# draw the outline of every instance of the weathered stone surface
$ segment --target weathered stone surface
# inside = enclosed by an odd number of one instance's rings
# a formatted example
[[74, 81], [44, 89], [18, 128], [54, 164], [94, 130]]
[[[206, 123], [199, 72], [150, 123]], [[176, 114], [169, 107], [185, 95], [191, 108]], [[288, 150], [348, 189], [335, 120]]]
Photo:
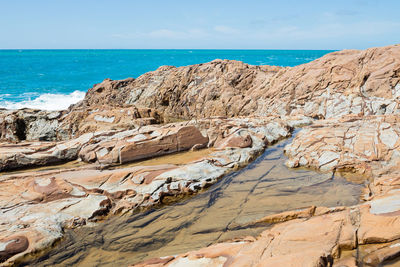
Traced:
[[[174, 266], [175, 263], [179, 263], [186, 260], [207, 260], [212, 262], [222, 257], [227, 262], [235, 266], [325, 266], [333, 262], [333, 258], [336, 254], [341, 243], [340, 238], [346, 235], [346, 231], [352, 231], [352, 226], [349, 217], [350, 210], [333, 213], [328, 216], [323, 215], [314, 217], [308, 220], [304, 220], [298, 219], [279, 224], [264, 232], [254, 240], [245, 239], [230, 243], [221, 243], [199, 250], [176, 256], [163, 266]], [[156, 266], [150, 262], [143, 264], [139, 264], [136, 266]], [[331, 227], [326, 227], [327, 222]]]
[[98, 162], [102, 164], [124, 163], [177, 152], [189, 150], [195, 145], [199, 145], [202, 147], [206, 147], [208, 143], [208, 137], [202, 135], [200, 131], [194, 126], [186, 126], [179, 124], [172, 124], [161, 127], [153, 126], [146, 126], [136, 130], [127, 131], [114, 134], [102, 135], [97, 138], [92, 139], [79, 153], [79, 157], [86, 162]]
[[116, 81], [106, 80], [90, 89], [85, 99], [74, 107], [85, 108], [102, 104], [118, 106], [132, 105], [156, 109], [169, 117], [189, 119], [217, 116], [260, 115], [274, 114], [289, 115], [301, 114], [312, 117], [329, 118], [350, 114], [374, 115], [399, 113], [397, 100], [400, 95], [400, 45], [373, 48], [361, 51], [357, 50], [346, 50], [331, 53], [309, 63], [293, 67], [253, 66], [236, 61], [217, 60], [207, 63], [177, 68], [170, 66], [165, 66], [134, 79]]
[[36, 166], [40, 166], [57, 163], [69, 161], [76, 159], [81, 148], [85, 144], [90, 141], [94, 134], [89, 133], [83, 135], [78, 138], [63, 142], [55, 143], [57, 142], [21, 142], [16, 144], [0, 143], [0, 171]]
[[[391, 259], [399, 254], [398, 231], [399, 224], [393, 221], [393, 216], [387, 215], [380, 216], [372, 214], [368, 203], [356, 207], [336, 209], [330, 209], [329, 213], [316, 214], [316, 208], [312, 207], [299, 213], [299, 211], [287, 212], [265, 218], [269, 222], [282, 222], [265, 231], [255, 239], [244, 238], [235, 242], [227, 242], [218, 244], [202, 249], [166, 258], [169, 260], [162, 262], [154, 259], [133, 266], [174, 266], [181, 263], [190, 261], [199, 262], [221, 262], [221, 267], [225, 262], [237, 266], [332, 266], [357, 266], [356, 261], [363, 262], [367, 266], [377, 266], [386, 260]], [[339, 258], [342, 250], [351, 250], [362, 244], [382, 243], [386, 243], [369, 252], [366, 256], [362, 255], [360, 259], [352, 257]], [[378, 236], [382, 228], [388, 235], [388, 239], [366, 239], [365, 231], [375, 232]], [[300, 214], [304, 215], [304, 219], [298, 219]], [[322, 211], [328, 208], [316, 207]], [[375, 217], [377, 221], [371, 221], [371, 217]], [[393, 240], [397, 241], [388, 243]]]
[[[190, 260], [214, 262], [223, 257], [230, 264], [240, 266], [331, 266], [355, 266], [361, 262], [366, 266], [376, 266], [400, 255], [398, 243], [400, 239], [400, 194], [400, 166], [399, 139], [400, 133], [398, 116], [390, 115], [379, 115], [375, 116], [345, 116], [341, 118], [318, 121], [300, 131], [291, 144], [284, 148], [289, 157], [288, 165], [292, 167], [303, 166], [316, 168], [322, 170], [352, 170], [353, 172], [365, 174], [371, 182], [366, 189], [365, 202], [353, 207], [313, 207], [272, 215], [242, 226], [247, 227], [262, 223], [274, 224], [271, 229], [265, 231], [253, 241], [246, 239], [236, 243], [225, 242], [192, 252], [174, 256], [161, 266], [169, 266]], [[366, 245], [370, 246], [367, 253], [354, 253], [351, 257], [344, 253]], [[157, 266], [145, 262], [138, 266]]]
[[[0, 145], [0, 169], [46, 164], [75, 159], [79, 155], [83, 161], [99, 163], [73, 169], [4, 175], [0, 179], [3, 190], [0, 197], [0, 260], [10, 264], [23, 255], [49, 246], [63, 235], [63, 229], [93, 222], [107, 215], [154, 206], [162, 202], [165, 197], [194, 192], [215, 182], [224, 174], [246, 164], [260, 153], [265, 146], [289, 135], [294, 126], [312, 122], [310, 118], [325, 119], [301, 131], [292, 144], [286, 147], [289, 167], [307, 166], [324, 171], [351, 171], [364, 174], [372, 182], [365, 188], [364, 203], [353, 207], [315, 207], [269, 216], [255, 223], [277, 223], [256, 238], [247, 238], [237, 242], [226, 242], [193, 252], [145, 262], [141, 265], [165, 266], [209, 265], [264, 266], [325, 266], [339, 263], [350, 265], [362, 262], [366, 265], [375, 265], [398, 255], [400, 200], [398, 194], [400, 187], [399, 115], [400, 79], [400, 45], [362, 51], [348, 50], [331, 53], [315, 61], [292, 68], [265, 66], [251, 66], [238, 61], [218, 60], [208, 63], [178, 68], [165, 66], [137, 78], [118, 81], [106, 80], [90, 89], [84, 100], [65, 111], [51, 112], [32, 110], [0, 111], [0, 139], [9, 141], [34, 140], [71, 140], [63, 142], [31, 142]], [[210, 155], [182, 165], [168, 164], [153, 166], [124, 167], [119, 169], [101, 170], [100, 166], [126, 162], [205, 146], [215, 149]], [[341, 257], [341, 252], [376, 243], [382, 243], [364, 255]], [[194, 118], [192, 121], [155, 127], [147, 125], [170, 120]], [[217, 118], [212, 116], [232, 116], [247, 115], [235, 119]], [[275, 114], [269, 117], [250, 117]]]
[[[251, 146], [219, 148], [208, 155], [182, 165], [169, 164], [150, 166], [139, 165], [134, 167], [124, 166], [114, 169], [102, 170], [95, 164], [88, 164], [77, 168], [37, 171], [26, 171], [22, 173], [0, 175], [0, 184], [3, 190], [0, 196], [0, 244], [11, 242], [17, 236], [25, 238], [30, 246], [16, 249], [7, 248], [0, 258], [10, 264], [23, 255], [48, 247], [63, 235], [63, 229], [93, 223], [105, 216], [135, 210], [139, 210], [163, 203], [164, 197], [193, 193], [214, 183], [225, 174], [245, 165], [265, 148], [267, 138], [275, 138], [268, 141], [273, 142], [289, 135], [291, 130], [287, 123], [278, 118], [253, 118], [215, 119], [185, 122], [161, 126], [148, 126], [135, 130], [82, 135], [80, 138], [60, 143], [49, 143], [50, 149], [56, 147], [67, 149], [66, 143], [74, 142], [78, 148], [84, 144], [99, 146], [99, 150], [119, 145], [131, 139], [135, 142], [150, 142], [148, 147], [151, 149], [156, 145], [151, 141], [163, 138], [170, 140], [164, 144], [187, 150], [197, 143], [206, 146], [209, 142], [209, 138], [203, 136], [198, 129], [211, 136], [223, 136], [227, 138], [242, 130], [251, 140]], [[31, 153], [36, 157], [41, 149], [48, 153], [41, 142], [39, 148]], [[22, 145], [13, 152], [23, 154]], [[300, 118], [287, 119], [293, 123]], [[66, 150], [66, 154], [73, 152]], [[78, 139], [84, 140], [78, 143]]]
[[117, 131], [113, 131], [84, 134], [77, 138], [61, 142], [23, 142], [16, 144], [0, 143], [0, 171], [33, 166], [38, 166], [74, 160], [79, 157], [86, 162], [98, 162], [102, 164], [123, 163], [176, 152], [188, 150], [195, 145], [199, 145], [204, 148], [208, 143], [208, 138], [203, 136], [195, 126], [185, 126], [172, 124], [162, 127], [143, 127], [139, 130]]
[[365, 256], [363, 257], [362, 261], [365, 266], [379, 266], [383, 261], [394, 259], [400, 255], [400, 243], [396, 242], [393, 243], [389, 244], [382, 245], [384, 246], [375, 250], [374, 250]]
[[69, 110], [67, 114], [59, 121], [60, 125], [58, 131], [58, 140], [63, 140], [77, 137], [83, 134], [88, 133], [102, 131], [123, 130], [136, 129], [146, 125], [155, 124], [163, 122], [162, 116], [154, 110], [146, 108], [136, 108], [135, 106], [127, 107], [110, 107], [108, 104], [103, 106], [96, 106], [89, 109], [77, 109]]
[[[121, 164], [133, 161], [189, 150], [195, 146], [199, 149], [208, 146], [220, 149], [231, 148], [257, 147], [258, 151], [264, 148], [266, 143], [278, 140], [290, 134], [290, 128], [287, 123], [302, 120], [302, 117], [294, 117], [283, 120], [278, 117], [265, 118], [207, 119], [176, 123], [159, 126], [144, 126], [137, 129], [122, 131], [106, 131], [84, 134], [77, 138], [60, 142], [21, 142], [17, 144], [0, 143], [0, 171], [35, 166], [40, 166], [74, 160], [79, 157], [82, 161], [90, 163], [97, 163], [103, 166], [113, 164]], [[238, 145], [231, 141], [239, 134], [244, 135], [243, 142]], [[218, 144], [214, 144], [218, 138]], [[257, 137], [257, 141], [252, 140]]]
[[165, 66], [134, 79], [115, 81], [108, 79], [90, 89], [84, 100], [61, 112], [47, 112], [35, 110], [0, 111], [0, 139], [9, 140], [64, 140], [76, 137], [84, 133], [97, 131], [133, 128], [176, 118], [182, 119], [203, 118], [214, 116], [239, 116], [280, 114], [281, 115], [303, 115], [316, 118], [332, 118], [350, 114], [368, 115], [399, 114], [399, 106], [397, 101], [400, 96], [400, 45], [373, 48], [361, 51], [355, 50], [346, 50], [331, 53], [309, 63], [294, 67], [253, 66], [237, 61], [217, 60], [207, 63], [177, 68], [170, 66]]
[[214, 146], [217, 148], [225, 148], [229, 147], [234, 148], [244, 148], [249, 147], [252, 145], [252, 141], [250, 135], [243, 133], [245, 131], [238, 131], [240, 132], [236, 132], [232, 133], [229, 137], [220, 137], [222, 138], [216, 140], [216, 144]]
[[295, 211], [290, 211], [282, 213], [267, 216], [256, 221], [255, 223], [274, 223], [283, 222], [299, 218], [308, 218], [314, 215], [316, 208], [315, 206], [309, 208]]
[[400, 137], [400, 117], [392, 115], [388, 116], [366, 116], [362, 117], [352, 116], [336, 119], [322, 120], [309, 127], [304, 129], [299, 133], [291, 144], [284, 149], [289, 158], [287, 165], [291, 167], [304, 166], [316, 168], [321, 170], [346, 169], [369, 174], [371, 167], [378, 168], [374, 166], [381, 162], [387, 162], [397, 159], [399, 154]]
[[0, 110], [0, 140], [14, 141], [27, 140], [54, 140], [57, 134], [56, 130], [58, 126], [58, 120], [66, 111], [56, 111], [52, 112], [28, 109], [15, 110], [17, 111], [7, 110]]
[[105, 106], [101, 106], [95, 108], [82, 110], [78, 109], [59, 111], [44, 111], [28, 109], [14, 110], [0, 110], [0, 140], [11, 141], [44, 141], [67, 140], [78, 137], [83, 134], [100, 131], [123, 130], [138, 128], [142, 126], [162, 122], [162, 117], [156, 112], [150, 109], [145, 108], [139, 109], [135, 107], [121, 108], [112, 108]]

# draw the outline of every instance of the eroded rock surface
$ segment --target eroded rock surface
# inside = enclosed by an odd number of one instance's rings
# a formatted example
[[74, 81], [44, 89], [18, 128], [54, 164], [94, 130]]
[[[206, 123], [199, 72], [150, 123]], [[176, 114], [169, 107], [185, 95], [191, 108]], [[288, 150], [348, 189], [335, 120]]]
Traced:
[[297, 135], [292, 144], [286, 147], [285, 151], [290, 159], [287, 164], [291, 167], [305, 166], [312, 167], [323, 170], [342, 169], [352, 170], [369, 174], [371, 165], [390, 162], [392, 158], [395, 159], [400, 156], [400, 116], [392, 115], [394, 116], [350, 116], [337, 119], [324, 120], [318, 121], [313, 125], [304, 129]]
[[[0, 175], [0, 183], [3, 189], [0, 197], [1, 207], [0, 240], [5, 248], [2, 260], [10, 263], [26, 254], [48, 247], [56, 240], [62, 237], [64, 228], [80, 226], [96, 221], [108, 215], [145, 208], [160, 204], [165, 196], [173, 196], [195, 192], [214, 183], [225, 174], [246, 164], [257, 156], [268, 144], [288, 136], [292, 128], [283, 119], [270, 117], [272, 118], [256, 118], [214, 119], [188, 122], [162, 126], [147, 126], [137, 130], [135, 135], [130, 131], [99, 135], [82, 135], [80, 139], [87, 138], [89, 144], [86, 152], [79, 151], [84, 155], [107, 148], [121, 148], [120, 144], [132, 138], [139, 144], [149, 142], [149, 149], [153, 149], [164, 138], [169, 141], [162, 144], [161, 148], [164, 152], [172, 147], [187, 150], [195, 145], [210, 146], [212, 150], [209, 155], [181, 165], [169, 164], [150, 166], [121, 167], [107, 170], [99, 169], [99, 164], [89, 164], [77, 168], [37, 171], [26, 171], [22, 173]], [[143, 153], [143, 146], [134, 145], [128, 150], [135, 160], [137, 155]], [[240, 136], [252, 139], [245, 146], [229, 141]], [[24, 249], [10, 245], [16, 239], [24, 241]], [[292, 124], [303, 122], [303, 118], [286, 118]], [[50, 150], [57, 146], [66, 148], [65, 144], [49, 143]], [[102, 159], [94, 158], [98, 161], [109, 159], [113, 162], [105, 153]], [[31, 154], [40, 157], [40, 150]], [[205, 137], [201, 134], [198, 128], [204, 131]], [[113, 149], [109, 149], [112, 156]], [[16, 151], [16, 154], [24, 152]]]
[[107, 106], [100, 106], [95, 108], [67, 110], [61, 111], [45, 111], [28, 109], [14, 110], [0, 110], [0, 140], [15, 142], [27, 140], [30, 141], [46, 141], [67, 140], [76, 138], [85, 133], [91, 133], [99, 131], [124, 130], [138, 128], [142, 126], [163, 122], [162, 118], [156, 111], [146, 108], [139, 109], [133, 106], [125, 108], [114, 108]]
[[[0, 176], [2, 188], [0, 218], [0, 261], [10, 264], [28, 254], [50, 246], [63, 235], [63, 229], [91, 223], [112, 214], [143, 209], [162, 203], [165, 196], [175, 196], [195, 192], [215, 182], [224, 174], [246, 164], [263, 150], [265, 146], [289, 135], [292, 127], [310, 123], [313, 119], [324, 119], [304, 129], [286, 149], [291, 167], [305, 166], [325, 171], [349, 171], [364, 174], [370, 181], [365, 190], [364, 203], [356, 206], [331, 208], [317, 207], [270, 216], [254, 223], [275, 223], [272, 227], [256, 238], [251, 237], [219, 244], [194, 252], [147, 261], [141, 265], [158, 266], [216, 265], [289, 266], [364, 265], [374, 266], [399, 255], [400, 173], [399, 147], [400, 45], [363, 50], [347, 50], [331, 53], [312, 62], [291, 68], [268, 66], [253, 66], [236, 61], [218, 60], [207, 63], [178, 68], [165, 66], [134, 79], [116, 81], [106, 80], [90, 89], [84, 100], [64, 111], [50, 112], [34, 110], [0, 111], [0, 139], [9, 142], [0, 144], [0, 170], [51, 164], [79, 158], [88, 164], [74, 168], [9, 174]], [[213, 151], [208, 155], [180, 165], [172, 164], [115, 168], [118, 164], [191, 149], [195, 150], [206, 146]], [[190, 121], [160, 126], [149, 125], [179, 119], [194, 119]], [[230, 119], [214, 116], [237, 117]]]
[[214, 116], [263, 115], [274, 114], [301, 114], [312, 117], [329, 118], [350, 114], [374, 115], [399, 113], [398, 100], [400, 96], [400, 45], [361, 50], [346, 50], [331, 53], [309, 63], [294, 67], [254, 66], [235, 61], [217, 60], [207, 63], [177, 68], [170, 66], [165, 66], [134, 79], [114, 81], [108, 79], [90, 89], [85, 99], [75, 107], [86, 108], [104, 104], [119, 106], [134, 105], [156, 109], [169, 117], [189, 119], [194, 117], [199, 118]]
[[350, 207], [312, 207], [302, 210], [296, 210], [268, 216], [246, 225], [247, 227], [261, 223], [272, 223], [275, 225], [255, 238], [245, 238], [230, 242], [220, 243], [200, 250], [166, 258], [149, 260], [136, 266], [178, 266], [185, 263], [198, 264], [205, 262], [219, 266], [227, 263], [239, 266], [332, 266], [377, 266], [383, 262], [397, 257], [400, 253], [400, 196], [399, 192], [400, 186], [399, 117], [394, 115], [377, 116], [352, 116], [318, 121], [300, 131], [291, 144], [284, 148], [289, 158], [287, 164], [292, 167], [302, 166], [311, 167], [326, 171], [338, 170], [346, 170], [365, 175], [370, 181], [365, 190], [364, 203]]
[[[298, 217], [299, 212], [294, 210], [292, 219], [286, 221], [289, 213], [283, 213], [280, 220], [278, 215], [274, 215], [274, 220], [286, 222], [277, 224], [256, 237], [248, 237], [213, 245], [206, 248], [179, 255], [149, 260], [133, 266], [185, 266], [189, 265], [222, 266], [226, 264], [238, 266], [356, 266], [357, 261], [365, 266], [375, 266], [399, 253], [399, 218], [386, 213], [378, 215], [373, 213], [371, 209], [371, 202], [354, 207], [334, 208], [314, 207], [311, 213], [307, 210], [302, 217]], [[378, 243], [377, 242], [385, 243], [376, 249], [359, 258], [355, 255], [337, 260], [344, 251], [352, 251], [362, 244]], [[386, 230], [380, 233], [381, 229]]]
[[97, 163], [103, 166], [114, 164], [121, 164], [177, 152], [185, 151], [193, 148], [198, 149], [206, 147], [215, 147], [221, 149], [254, 147], [251, 135], [257, 136], [265, 144], [273, 142], [286, 136], [293, 125], [312, 122], [312, 120], [302, 117], [281, 118], [272, 116], [267, 118], [206, 119], [156, 126], [150, 125], [131, 130], [119, 131], [104, 131], [84, 134], [77, 138], [68, 141], [54, 142], [22, 142], [13, 144], [7, 143], [0, 143], [0, 171], [59, 163], [74, 160], [78, 158], [87, 163]]
[[0, 171], [28, 167], [45, 165], [74, 160], [79, 158], [85, 162], [96, 163], [103, 165], [120, 164], [129, 162], [163, 155], [188, 150], [197, 145], [198, 148], [203, 148], [207, 146], [208, 142], [208, 137], [202, 135], [196, 126], [180, 123], [161, 126], [145, 126], [134, 130], [118, 131], [106, 131], [84, 134], [77, 138], [68, 141], [56, 142], [21, 142], [16, 144], [0, 143]]
[[35, 110], [0, 111], [0, 139], [9, 140], [64, 140], [77, 137], [84, 133], [102, 130], [131, 129], [144, 125], [177, 119], [205, 118], [215, 116], [247, 116], [251, 115], [264, 116], [272, 114], [287, 115], [303, 115], [316, 118], [333, 118], [348, 114], [375, 115], [399, 113], [400, 81], [400, 45], [389, 46], [364, 50], [346, 50], [331, 53], [309, 63], [294, 67], [254, 66], [237, 61], [217, 60], [207, 63], [183, 67], [163, 66], [156, 70], [145, 74], [135, 79], [131, 78], [123, 80], [114, 81], [107, 79], [89, 90], [83, 101], [72, 106], [67, 110], [59, 112], [47, 112]]

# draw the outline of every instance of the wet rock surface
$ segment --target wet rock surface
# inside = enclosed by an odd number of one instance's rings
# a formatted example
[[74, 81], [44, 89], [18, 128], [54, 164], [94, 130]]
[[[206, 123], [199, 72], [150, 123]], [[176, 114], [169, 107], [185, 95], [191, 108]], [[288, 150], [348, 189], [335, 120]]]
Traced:
[[[362, 185], [353, 184], [340, 177], [334, 176], [330, 173], [318, 173], [308, 170], [296, 170], [288, 169], [284, 164], [286, 159], [283, 155], [283, 147], [291, 140], [287, 140], [267, 149], [262, 156], [237, 173], [232, 174], [225, 177], [205, 191], [191, 198], [170, 206], [165, 206], [159, 209], [150, 210], [143, 214], [126, 215], [108, 220], [94, 227], [77, 229], [73, 231], [67, 231], [65, 239], [54, 249], [43, 257], [26, 263], [37, 266], [53, 265], [51, 266], [76, 265], [93, 266], [97, 265], [106, 266], [124, 265], [153, 257], [182, 253], [189, 250], [247, 235], [256, 235], [263, 231], [272, 221], [265, 218], [283, 210], [302, 209], [310, 205], [327, 206], [329, 207], [351, 205], [358, 203]], [[327, 212], [316, 207], [311, 211], [302, 212], [297, 218], [310, 217], [317, 213]]]
[[[315, 208], [314, 214], [298, 219], [294, 218], [288, 221], [274, 225], [271, 229], [265, 231], [255, 238], [243, 238], [217, 244], [198, 250], [162, 259], [168, 259], [168, 261], [161, 261], [161, 258], [148, 260], [133, 266], [179, 266], [184, 263], [197, 264], [207, 262], [221, 266], [226, 263], [242, 266], [362, 266], [378, 266], [388, 260], [398, 257], [399, 252], [398, 217], [387, 215], [378, 215], [371, 213], [369, 202], [358, 206], [336, 209], [331, 209], [320, 207]], [[282, 217], [287, 218], [288, 213], [283, 213]], [[364, 244], [369, 244], [367, 250]], [[279, 214], [274, 216], [279, 218]]]
[[[163, 126], [147, 126], [140, 129], [122, 132], [105, 132], [97, 134], [83, 135], [77, 139], [85, 139], [85, 142], [77, 142], [75, 138], [70, 141], [77, 145], [72, 149], [64, 143], [46, 143], [50, 149], [56, 147], [65, 149], [64, 154], [80, 155], [84, 160], [96, 162], [78, 167], [36, 171], [28, 171], [0, 175], [0, 183], [3, 189], [0, 200], [1, 204], [0, 240], [7, 240], [16, 236], [25, 237], [30, 245], [24, 250], [13, 254], [9, 253], [2, 257], [10, 263], [24, 255], [46, 248], [62, 237], [65, 228], [72, 228], [95, 222], [109, 215], [118, 214], [130, 211], [139, 211], [162, 203], [166, 199], [194, 193], [214, 183], [225, 174], [247, 164], [263, 151], [266, 145], [290, 135], [291, 127], [281, 119], [272, 118], [253, 118], [213, 119], [171, 124]], [[148, 166], [143, 165], [127, 166], [122, 165], [117, 168], [104, 169], [101, 163], [109, 159], [108, 163], [121, 163], [121, 160], [113, 162], [114, 149], [118, 148], [122, 163], [138, 159], [136, 155], [141, 155], [141, 159], [160, 155], [179, 151], [187, 150], [196, 145], [212, 147], [210, 153], [194, 160], [189, 160], [179, 165], [171, 163]], [[224, 144], [239, 132], [251, 139], [251, 144], [244, 147], [232, 145], [220, 145], [214, 148], [209, 136]], [[14, 153], [14, 157], [8, 157], [2, 162], [9, 163], [10, 158], [16, 158], [27, 152], [18, 147], [14, 150], [7, 150], [10, 154]], [[42, 153], [46, 154], [46, 149], [42, 148], [28, 153], [30, 157], [40, 158]], [[89, 155], [92, 151], [96, 152], [94, 160], [86, 160], [85, 155]], [[295, 124], [298, 118], [292, 118], [291, 122]], [[18, 165], [26, 159], [15, 161]], [[200, 131], [205, 131], [205, 137]], [[128, 155], [134, 155], [128, 160]], [[103, 153], [104, 148], [108, 151]]]
[[226, 263], [240, 266], [244, 265], [259, 266], [336, 266], [378, 266], [399, 256], [400, 226], [400, 208], [399, 181], [400, 160], [398, 149], [398, 116], [388, 115], [382, 116], [354, 116], [319, 121], [301, 130], [291, 143], [284, 148], [289, 158], [285, 165], [292, 167], [305, 166], [325, 171], [336, 172], [349, 170], [364, 177], [369, 181], [364, 189], [363, 199], [367, 202], [355, 206], [329, 208], [318, 206], [267, 216], [248, 225], [248, 227], [258, 223], [274, 223], [273, 227], [263, 232], [254, 239], [245, 238], [213, 245], [203, 249], [170, 257], [167, 262], [159, 263], [155, 260], [146, 261], [136, 266], [174, 266], [186, 263], [199, 264], [204, 261], [220, 266]]

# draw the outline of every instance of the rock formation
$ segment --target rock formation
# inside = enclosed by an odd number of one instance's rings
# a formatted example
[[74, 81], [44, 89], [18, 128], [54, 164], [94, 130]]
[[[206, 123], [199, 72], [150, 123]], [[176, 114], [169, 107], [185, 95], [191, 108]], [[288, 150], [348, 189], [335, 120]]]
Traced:
[[79, 109], [59, 111], [45, 111], [28, 109], [14, 110], [0, 110], [0, 140], [17, 142], [26, 140], [31, 141], [45, 141], [68, 140], [86, 133], [92, 133], [97, 131], [112, 130], [122, 130], [138, 128], [142, 126], [164, 122], [162, 118], [157, 112], [147, 108], [139, 109], [135, 107], [121, 108], [111, 108], [107, 106], [101, 106], [94, 109]]
[[355, 50], [347, 50], [331, 53], [309, 63], [290, 68], [271, 66], [252, 66], [238, 61], [224, 60], [217, 60], [207, 63], [182, 67], [165, 66], [134, 79], [115, 81], [108, 79], [88, 90], [84, 100], [70, 107], [68, 111], [59, 112], [19, 111], [0, 111], [0, 139], [19, 140], [64, 140], [88, 132], [104, 128], [113, 129], [135, 128], [144, 124], [157, 123], [179, 119], [205, 118], [213, 116], [239, 116], [258, 115], [264, 116], [272, 114], [289, 115], [304, 115], [316, 118], [333, 118], [348, 114], [373, 115], [399, 113], [398, 100], [400, 96], [400, 45], [368, 49], [363, 51]]
[[[0, 262], [7, 264], [17, 263], [22, 257], [48, 247], [63, 235], [63, 229], [93, 223], [108, 216], [129, 211], [140, 211], [163, 203], [164, 198], [194, 193], [214, 183], [225, 174], [245, 165], [260, 154], [266, 146], [290, 135], [294, 127], [307, 125], [285, 149], [289, 167], [309, 167], [323, 171], [363, 174], [368, 180], [362, 198], [366, 201], [351, 207], [314, 207], [272, 215], [242, 226], [250, 228], [253, 224], [268, 223], [273, 225], [257, 237], [248, 237], [213, 245], [197, 251], [145, 261], [137, 266], [186, 266], [191, 264], [217, 266], [230, 265], [245, 266], [355, 266], [362, 263], [366, 266], [374, 266], [399, 255], [400, 209], [399, 181], [400, 177], [399, 129], [400, 65], [400, 45], [363, 50], [347, 50], [331, 53], [312, 62], [291, 68], [268, 66], [253, 66], [236, 61], [222, 60], [179, 68], [165, 66], [134, 79], [114, 81], [108, 79], [90, 89], [84, 100], [63, 111], [0, 110], [0, 171], [31, 167], [44, 168], [2, 173], [0, 177], [2, 188], [0, 218]], [[179, 164], [173, 162], [147, 165], [136, 162], [157, 156], [206, 148], [197, 158], [190, 158]], [[46, 165], [70, 163], [51, 167]]]
[[306, 166], [322, 170], [343, 170], [369, 174], [370, 171], [367, 166], [381, 162], [389, 162], [400, 153], [400, 143], [399, 139], [400, 133], [400, 117], [396, 115], [388, 115], [386, 116], [366, 116], [362, 117], [354, 116], [347, 116], [337, 119], [322, 120], [315, 122], [312, 126], [304, 128], [294, 140], [292, 144], [285, 148], [285, 150], [290, 159], [287, 164], [290, 167]]
[[[303, 129], [285, 149], [289, 157], [288, 166], [307, 166], [323, 170], [348, 170], [366, 175], [372, 181], [365, 189], [364, 199], [369, 201], [352, 207], [339, 207], [333, 208], [313, 207], [303, 210], [290, 211], [280, 214], [268, 216], [253, 223], [271, 223], [275, 225], [255, 238], [246, 238], [214, 245], [204, 249], [166, 258], [146, 261], [134, 266], [179, 266], [187, 264], [202, 264], [221, 266], [227, 263], [239, 266], [332, 266], [360, 266], [377, 266], [384, 261], [399, 255], [400, 223], [400, 196], [397, 192], [400, 188], [400, 158], [398, 138], [399, 116], [389, 115], [385, 116], [371, 116], [361, 117], [355, 116], [319, 121]], [[370, 249], [364, 250], [363, 245], [368, 245]]]
[[[290, 135], [292, 128], [289, 124], [293, 125], [304, 122], [304, 118], [288, 118], [284, 121], [279, 118], [262, 118], [209, 119], [178, 123], [162, 126], [146, 126], [138, 130], [130, 130], [119, 132], [104, 132], [100, 134], [85, 134], [71, 141], [56, 143], [37, 142], [33, 143], [26, 142], [14, 149], [10, 149], [11, 145], [6, 144], [0, 145], [0, 151], [7, 151], [7, 159], [1, 159], [2, 166], [15, 167], [39, 165], [51, 162], [57, 159], [70, 160], [79, 156], [84, 161], [91, 163], [75, 167], [62, 166], [58, 168], [40, 171], [30, 170], [23, 172], [4, 174], [0, 177], [0, 183], [3, 189], [1, 204], [0, 244], [5, 246], [1, 260], [10, 264], [23, 255], [48, 247], [63, 235], [63, 229], [84, 225], [98, 220], [106, 216], [123, 212], [145, 209], [162, 203], [164, 197], [193, 193], [214, 183], [225, 174], [243, 166], [256, 157], [267, 145]], [[109, 168], [116, 164], [189, 149], [195, 146], [199, 147], [210, 146], [209, 154], [181, 164], [163, 164], [151, 166], [139, 165], [131, 167], [123, 165], [117, 168]], [[8, 243], [22, 238], [28, 245], [18, 250], [9, 248]], [[103, 169], [108, 163], [109, 169]], [[199, 131], [204, 130], [205, 136]]]
[[347, 50], [331, 53], [309, 63], [290, 68], [270, 66], [252, 66], [238, 61], [216, 60], [208, 63], [176, 68], [165, 66], [134, 79], [119, 81], [106, 80], [90, 89], [85, 99], [74, 108], [86, 108], [106, 104], [121, 106], [138, 106], [156, 109], [162, 113], [174, 118], [189, 119], [195, 117], [253, 115], [283, 114], [281, 115], [302, 114], [312, 117], [330, 118], [348, 114], [393, 114], [399, 111], [397, 101], [400, 96], [400, 45], [368, 49], [363, 51]]

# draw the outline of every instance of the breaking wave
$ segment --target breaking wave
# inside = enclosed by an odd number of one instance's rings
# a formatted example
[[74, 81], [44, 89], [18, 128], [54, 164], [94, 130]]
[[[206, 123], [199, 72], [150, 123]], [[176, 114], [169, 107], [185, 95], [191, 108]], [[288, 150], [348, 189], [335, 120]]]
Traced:
[[56, 94], [46, 93], [41, 95], [36, 98], [28, 100], [24, 100], [19, 102], [7, 101], [0, 101], [0, 108], [13, 109], [29, 108], [45, 110], [60, 110], [67, 109], [70, 105], [78, 102], [84, 98], [86, 92], [79, 91], [75, 91], [69, 94]]

